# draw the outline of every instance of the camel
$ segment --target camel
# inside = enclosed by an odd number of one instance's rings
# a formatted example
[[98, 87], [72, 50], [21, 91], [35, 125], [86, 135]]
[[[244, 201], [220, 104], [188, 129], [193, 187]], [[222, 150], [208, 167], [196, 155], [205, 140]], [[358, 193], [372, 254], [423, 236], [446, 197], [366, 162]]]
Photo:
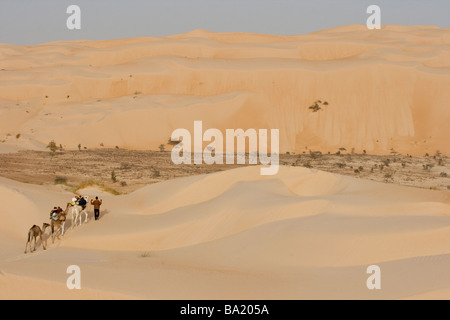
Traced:
[[[85, 216], [85, 223], [89, 222], [88, 221], [88, 214], [87, 209], [83, 210], [83, 208], [81, 206], [77, 205], [72, 205], [71, 203], [67, 204], [71, 206], [72, 222], [72, 228], [75, 228], [77, 224], [77, 220], [79, 219], [79, 225], [83, 224], [82, 223], [82, 215], [84, 212]], [[84, 197], [87, 203], [89, 203], [88, 201], [89, 197], [85, 196], [87, 197]]]
[[[44, 242], [43, 241], [42, 236], [44, 233], [47, 227], [51, 226], [50, 225], [46, 223], [44, 223], [42, 229], [39, 226], [33, 225], [30, 229], [28, 233], [28, 240], [26, 244], [25, 253], [26, 255], [27, 253], [28, 245], [30, 248], [30, 252], [32, 252], [36, 251], [36, 245], [37, 237], [39, 237], [43, 246], [43, 249], [46, 250], [46, 247]], [[31, 248], [31, 244], [33, 239], [34, 239], [34, 249]]]
[[60, 215], [60, 219], [58, 220], [51, 219], [51, 229], [52, 239], [52, 243], [54, 243], [56, 235], [57, 236], [59, 240], [59, 235], [57, 235], [57, 231], [61, 231], [60, 235], [64, 236], [65, 230], [66, 217], [68, 213], [69, 206], [72, 204], [68, 203], [66, 208], [65, 211], [61, 212]]

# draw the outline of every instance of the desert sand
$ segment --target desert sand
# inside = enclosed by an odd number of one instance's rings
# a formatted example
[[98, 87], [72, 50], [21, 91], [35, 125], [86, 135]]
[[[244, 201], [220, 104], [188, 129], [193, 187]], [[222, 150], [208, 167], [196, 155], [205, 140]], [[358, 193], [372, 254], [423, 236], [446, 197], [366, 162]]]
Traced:
[[[165, 143], [176, 128], [193, 129], [193, 120], [202, 120], [205, 127], [223, 130], [230, 128], [280, 129], [280, 152], [300, 152], [306, 149], [335, 152], [341, 147], [377, 154], [386, 154], [392, 149], [404, 154], [422, 155], [438, 150], [449, 155], [450, 147], [447, 140], [450, 135], [448, 102], [450, 98], [450, 30], [429, 26], [383, 26], [382, 30], [369, 30], [364, 26], [355, 25], [336, 28], [299, 36], [275, 36], [239, 33], [217, 33], [201, 30], [167, 37], [127, 39], [106, 41], [61, 41], [34, 46], [0, 45], [0, 150], [33, 149], [43, 150], [51, 139], [67, 149], [76, 149], [79, 144], [88, 148], [103, 146], [156, 151], [160, 143]], [[318, 100], [329, 103], [318, 112], [313, 112], [308, 108]]]
[[[48, 222], [49, 210], [56, 205], [64, 207], [74, 194], [58, 185], [49, 184], [35, 185], [0, 177], [0, 299], [450, 299], [450, 191], [428, 190], [368, 180], [297, 166], [283, 165], [276, 176], [260, 176], [260, 166], [248, 166], [219, 172], [182, 177], [147, 185], [127, 194], [114, 196], [93, 186], [77, 191], [83, 195], [101, 197], [104, 201], [101, 220], [93, 221], [93, 208], [89, 206], [90, 222], [72, 229], [70, 216], [67, 233], [53, 244], [46, 233], [47, 251], [39, 243], [36, 253], [24, 254], [28, 228]], [[0, 43], [0, 152], [43, 150], [51, 139], [69, 150], [84, 148], [157, 149], [176, 128], [192, 128], [194, 120], [203, 120], [206, 126], [223, 130], [227, 128], [280, 128], [280, 152], [301, 153], [308, 151], [336, 152], [340, 148], [373, 154], [389, 154], [392, 150], [404, 154], [419, 155], [450, 152], [449, 136], [450, 66], [450, 30], [427, 26], [386, 26], [380, 31], [368, 31], [364, 26], [347, 26], [299, 36], [272, 36], [252, 34], [221, 34], [200, 30], [167, 37], [114, 40], [57, 42], [27, 47]], [[67, 270], [71, 264], [81, 267], [82, 290], [67, 290]], [[366, 269], [370, 264], [381, 267], [381, 290], [368, 290]], [[313, 113], [309, 106], [319, 99], [329, 103]]]
[[[40, 224], [47, 219], [48, 204], [64, 204], [71, 195], [55, 186], [34, 186], [0, 178], [2, 210], [0, 269], [0, 298], [77, 299], [302, 299], [320, 298], [329, 299], [357, 299], [448, 298], [450, 257], [450, 194], [446, 192], [425, 190], [362, 180], [304, 168], [283, 167], [275, 177], [260, 177], [259, 167], [245, 167], [217, 173], [171, 180], [145, 187], [128, 195], [114, 196], [100, 193], [105, 203], [102, 219], [97, 221], [90, 220], [87, 224], [69, 230], [62, 239], [43, 251], [41, 246], [35, 253], [25, 255], [26, 230], [33, 223]], [[366, 268], [374, 263], [382, 269], [382, 291], [369, 291], [366, 286]], [[82, 271], [82, 290], [69, 291], [65, 286], [67, 277], [66, 270], [69, 265], [79, 265]], [[91, 188], [81, 192], [93, 196], [101, 192]]]

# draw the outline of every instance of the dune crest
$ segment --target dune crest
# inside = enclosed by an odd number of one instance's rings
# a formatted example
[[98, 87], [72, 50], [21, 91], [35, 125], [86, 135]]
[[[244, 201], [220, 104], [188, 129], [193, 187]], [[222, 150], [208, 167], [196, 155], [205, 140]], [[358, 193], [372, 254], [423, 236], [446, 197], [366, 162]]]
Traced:
[[[450, 286], [450, 278], [447, 271], [450, 264], [448, 248], [450, 200], [446, 192], [435, 192], [366, 181], [303, 168], [281, 167], [278, 176], [259, 176], [259, 167], [246, 167], [212, 174], [177, 179], [145, 187], [128, 195], [119, 196], [103, 195], [104, 205], [102, 219], [67, 232], [64, 239], [44, 252], [41, 247], [32, 255], [22, 255], [26, 226], [16, 228], [10, 233], [0, 232], [0, 286], [9, 292], [4, 298], [20, 297], [31, 298], [29, 292], [41, 286], [47, 287], [39, 298], [52, 298], [56, 292], [59, 298], [76, 299], [81, 297], [104, 298], [233, 298], [237, 299], [374, 298], [372, 293], [365, 288], [366, 266], [374, 264], [380, 265], [384, 272], [383, 283], [386, 289], [377, 293], [376, 298], [401, 298], [428, 296], [442, 297]], [[31, 186], [1, 178], [1, 194], [15, 201], [14, 210], [24, 213], [21, 222], [47, 220], [47, 204], [56, 200], [63, 201], [71, 195], [54, 187]], [[83, 271], [83, 291], [76, 293], [65, 290], [65, 268], [76, 263]], [[8, 221], [14, 214], [9, 209], [0, 211], [0, 219]], [[25, 195], [29, 200], [24, 202], [20, 195]], [[89, 189], [94, 194], [99, 190]]]
[[[76, 149], [79, 143], [90, 148], [98, 147], [102, 143], [108, 147], [118, 146], [136, 149], [155, 149], [166, 141], [174, 129], [191, 125], [193, 120], [202, 120], [213, 128], [279, 128], [281, 152], [302, 152], [306, 149], [334, 152], [341, 147], [385, 155], [392, 149], [405, 154], [422, 155], [438, 150], [449, 155], [450, 147], [448, 143], [450, 110], [446, 105], [450, 98], [450, 53], [450, 30], [429, 26], [383, 26], [382, 30], [368, 30], [363, 26], [345, 26], [298, 36], [279, 36], [255, 34], [221, 33], [197, 30], [184, 34], [158, 38], [144, 38], [102, 41], [65, 41], [32, 46], [0, 45], [0, 129], [1, 149], [41, 149], [52, 139], [70, 149]], [[317, 99], [329, 103], [316, 113], [309, 108]], [[186, 102], [182, 109], [175, 108], [183, 98]], [[114, 110], [120, 110], [120, 116], [113, 118]]]

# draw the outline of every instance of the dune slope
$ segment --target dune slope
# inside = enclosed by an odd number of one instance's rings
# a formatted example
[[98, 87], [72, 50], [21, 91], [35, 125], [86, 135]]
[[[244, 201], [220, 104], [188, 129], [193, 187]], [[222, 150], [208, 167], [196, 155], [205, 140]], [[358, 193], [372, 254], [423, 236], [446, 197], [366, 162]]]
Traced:
[[[346, 26], [299, 36], [273, 36], [254, 34], [222, 34], [198, 30], [189, 33], [159, 38], [143, 38], [93, 42], [89, 41], [58, 42], [26, 47], [0, 44], [0, 139], [2, 149], [8, 151], [15, 148], [41, 149], [52, 139], [70, 149], [76, 149], [79, 144], [91, 148], [101, 146], [140, 149], [156, 148], [167, 141], [175, 128], [192, 129], [194, 120], [204, 120], [205, 128], [231, 129], [235, 128], [280, 129], [281, 152], [302, 152], [306, 149], [336, 152], [339, 147], [380, 154], [396, 151], [416, 155], [433, 154], [438, 149], [449, 155], [450, 149], [447, 139], [450, 134], [449, 120], [450, 82], [450, 30], [427, 26], [384, 26], [382, 30], [368, 30], [363, 26]], [[329, 103], [318, 112], [313, 112], [308, 108], [318, 100]]]
[[[49, 203], [65, 201], [71, 195], [51, 187], [32, 186], [1, 179], [2, 192], [18, 203], [1, 211], [1, 219], [16, 227], [1, 232], [0, 283], [1, 298], [30, 297], [28, 290], [41, 286], [41, 298], [51, 298], [57, 291], [61, 298], [78, 299], [82, 293], [63, 290], [67, 276], [66, 267], [78, 264], [82, 270], [83, 290], [92, 298], [208, 299], [292, 299], [315, 298], [397, 299], [415, 297], [448, 298], [450, 257], [448, 245], [450, 238], [450, 198], [447, 192], [435, 192], [366, 181], [303, 168], [283, 167], [275, 177], [260, 177], [259, 167], [247, 167], [214, 174], [177, 179], [149, 186], [125, 196], [104, 196], [103, 218], [72, 230], [45, 252], [40, 247], [36, 253], [23, 255], [27, 225], [47, 220], [47, 207]], [[382, 290], [377, 292], [366, 289], [367, 267], [374, 264], [379, 265], [382, 271]], [[85, 191], [95, 196], [96, 190], [90, 189]]]

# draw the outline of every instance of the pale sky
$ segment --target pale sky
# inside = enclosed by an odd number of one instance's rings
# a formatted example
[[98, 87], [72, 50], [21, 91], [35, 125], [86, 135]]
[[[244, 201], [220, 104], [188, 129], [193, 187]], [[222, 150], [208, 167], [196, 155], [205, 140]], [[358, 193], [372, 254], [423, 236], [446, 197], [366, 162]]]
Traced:
[[[287, 35], [303, 34], [332, 27], [353, 24], [365, 24], [369, 16], [366, 12], [368, 6], [374, 4], [381, 7], [381, 24], [422, 25], [433, 25], [441, 27], [450, 27], [450, 0], [265, 0], [0, 0], [0, 43], [7, 43], [29, 45], [60, 40], [100, 40], [146, 36], [161, 36], [186, 32], [199, 28], [220, 32], [246, 32]], [[74, 4], [81, 8], [81, 30], [69, 30], [66, 25], [66, 21], [69, 16], [66, 12], [67, 7]]]

